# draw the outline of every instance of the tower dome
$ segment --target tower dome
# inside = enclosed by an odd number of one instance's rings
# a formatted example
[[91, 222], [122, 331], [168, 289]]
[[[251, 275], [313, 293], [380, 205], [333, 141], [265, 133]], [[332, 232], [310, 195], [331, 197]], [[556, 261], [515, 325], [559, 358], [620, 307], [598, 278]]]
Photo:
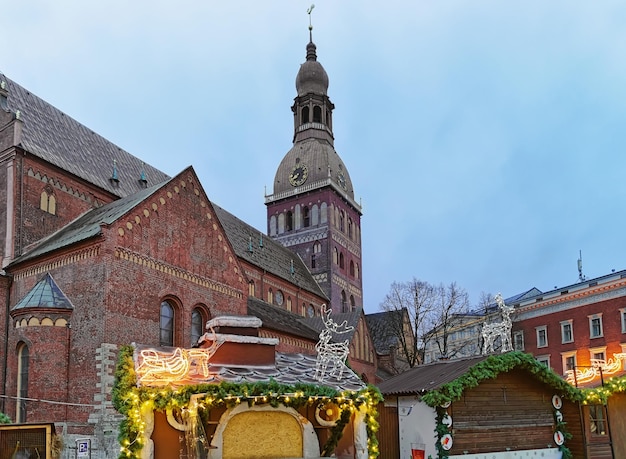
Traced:
[[296, 78], [296, 88], [298, 96], [303, 96], [310, 93], [326, 96], [329, 84], [329, 79], [327, 74], [322, 65], [317, 61], [316, 50], [316, 45], [312, 42], [308, 42], [307, 49], [306, 61], [301, 65]]

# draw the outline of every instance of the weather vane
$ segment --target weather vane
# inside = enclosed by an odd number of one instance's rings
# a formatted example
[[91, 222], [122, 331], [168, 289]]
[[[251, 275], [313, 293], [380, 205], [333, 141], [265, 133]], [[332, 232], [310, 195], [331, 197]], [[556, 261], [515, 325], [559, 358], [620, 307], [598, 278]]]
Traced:
[[312, 41], [312, 30], [313, 28], [312, 23], [311, 14], [315, 6], [314, 4], [310, 4], [312, 5], [307, 9], [307, 13], [309, 16], [309, 25], [310, 37], [310, 41]]

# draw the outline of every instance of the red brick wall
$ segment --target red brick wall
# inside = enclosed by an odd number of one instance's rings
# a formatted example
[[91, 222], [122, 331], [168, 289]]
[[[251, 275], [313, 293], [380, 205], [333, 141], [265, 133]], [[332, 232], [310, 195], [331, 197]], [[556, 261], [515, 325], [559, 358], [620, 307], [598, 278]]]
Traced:
[[[515, 321], [513, 325], [513, 332], [522, 330], [524, 334], [524, 350], [536, 356], [550, 355], [550, 365], [558, 374], [564, 374], [561, 353], [566, 352], [576, 351], [577, 365], [590, 365], [589, 348], [593, 348], [606, 346], [607, 360], [614, 353], [623, 352], [620, 343], [626, 342], [626, 334], [622, 334], [621, 325], [620, 308], [626, 308], [626, 296], [603, 301], [599, 301], [570, 308], [561, 307], [552, 312], [545, 308], [545, 314], [532, 318]], [[602, 312], [603, 337], [595, 338], [590, 338], [589, 316]], [[572, 320], [574, 341], [570, 343], [562, 343], [561, 330], [561, 321]], [[537, 340], [536, 327], [547, 325], [548, 347], [537, 347]]]

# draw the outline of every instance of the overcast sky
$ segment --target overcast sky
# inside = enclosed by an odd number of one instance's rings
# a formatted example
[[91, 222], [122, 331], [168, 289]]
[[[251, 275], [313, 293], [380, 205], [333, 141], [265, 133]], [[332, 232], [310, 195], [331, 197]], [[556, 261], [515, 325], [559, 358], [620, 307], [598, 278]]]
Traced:
[[[316, 0], [312, 16], [318, 58], [330, 76], [329, 96], [334, 104], [335, 147], [350, 172], [357, 200], [362, 202], [364, 304], [367, 313], [377, 311], [392, 282], [417, 278], [433, 283], [457, 282], [477, 304], [481, 291], [508, 297], [535, 287], [544, 291], [578, 282], [578, 251], [583, 254], [583, 272], [589, 279], [625, 268], [626, 226], [626, 1], [466, 0], [388, 0], [384, 2], [345, 0]], [[296, 75], [308, 41], [308, 2], [300, 0], [240, 1], [162, 0], [33, 0], [4, 2], [0, 18], [1, 39], [0, 72], [131, 153], [173, 176], [192, 164], [211, 200], [260, 230], [266, 231], [265, 193], [271, 194], [275, 170], [291, 146]]]

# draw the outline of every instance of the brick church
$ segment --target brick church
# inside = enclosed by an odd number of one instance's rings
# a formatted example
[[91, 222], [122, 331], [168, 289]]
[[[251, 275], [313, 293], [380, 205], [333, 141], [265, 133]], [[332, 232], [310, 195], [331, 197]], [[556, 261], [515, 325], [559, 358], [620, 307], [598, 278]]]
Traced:
[[333, 106], [327, 94], [329, 80], [311, 39], [296, 79], [297, 94], [292, 107], [294, 118], [293, 145], [278, 164], [272, 194], [266, 195], [267, 230], [259, 231], [210, 201], [192, 166], [171, 177], [100, 136], [0, 73], [0, 243], [0, 293], [5, 303], [0, 313], [4, 336], [0, 343], [1, 411], [17, 423], [53, 422], [68, 446], [78, 438], [90, 438], [99, 458], [118, 455], [117, 426], [120, 418], [112, 407], [110, 396], [119, 347], [133, 342], [151, 346], [192, 347], [205, 332], [206, 321], [224, 315], [251, 315], [262, 319], [261, 336], [279, 338], [280, 352], [313, 354], [322, 325], [321, 305], [330, 304], [335, 320], [351, 324], [349, 365], [364, 381], [375, 382], [376, 356], [363, 314], [360, 208], [347, 167], [334, 149]]

